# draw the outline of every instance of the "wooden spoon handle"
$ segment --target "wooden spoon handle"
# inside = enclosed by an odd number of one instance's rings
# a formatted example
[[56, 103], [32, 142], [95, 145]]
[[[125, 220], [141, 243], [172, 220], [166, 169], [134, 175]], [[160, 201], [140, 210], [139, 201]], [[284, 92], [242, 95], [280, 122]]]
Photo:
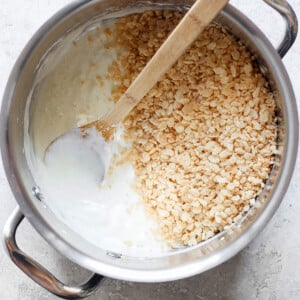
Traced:
[[228, 0], [197, 0], [181, 21], [141, 72], [132, 83], [127, 90], [121, 97], [112, 110], [103, 118], [108, 125], [114, 125], [120, 123], [128, 114], [157, 82], [163, 74], [165, 74], [189, 46], [199, 35], [203, 30], [216, 16], [219, 12], [228, 2]]

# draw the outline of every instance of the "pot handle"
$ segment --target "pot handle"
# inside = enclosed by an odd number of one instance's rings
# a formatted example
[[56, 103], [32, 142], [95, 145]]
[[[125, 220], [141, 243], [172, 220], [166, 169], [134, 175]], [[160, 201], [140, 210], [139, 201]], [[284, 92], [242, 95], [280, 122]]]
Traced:
[[23, 214], [17, 206], [7, 221], [4, 227], [3, 236], [5, 248], [12, 261], [26, 274], [33, 280], [41, 286], [59, 297], [67, 299], [75, 299], [84, 298], [88, 296], [96, 290], [100, 282], [104, 278], [101, 275], [95, 274], [86, 282], [79, 286], [67, 286], [60, 281], [41, 265], [26, 254], [21, 250], [19, 248], [16, 241], [16, 232], [18, 227], [24, 218]]
[[276, 10], [285, 20], [286, 24], [286, 28], [284, 37], [282, 41], [278, 47], [277, 50], [280, 56], [283, 58], [293, 44], [296, 38], [298, 31], [298, 22], [297, 17], [294, 11], [287, 1], [285, 0], [264, 0], [267, 4]]

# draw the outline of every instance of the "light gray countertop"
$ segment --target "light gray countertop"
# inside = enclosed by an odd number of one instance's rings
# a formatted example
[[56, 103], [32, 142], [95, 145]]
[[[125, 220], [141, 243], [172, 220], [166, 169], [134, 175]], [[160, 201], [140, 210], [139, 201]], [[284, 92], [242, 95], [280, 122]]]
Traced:
[[[295, 172], [286, 196], [276, 214], [261, 234], [245, 249], [229, 261], [203, 274], [187, 279], [174, 282], [151, 284], [133, 283], [109, 279], [105, 279], [96, 294], [87, 299], [97, 299], [110, 300], [129, 299], [137, 300], [146, 299], [202, 299], [222, 299], [239, 300], [261, 299], [265, 300], [285, 299], [300, 300], [300, 164], [298, 159]], [[7, 79], [14, 63], [25, 44], [37, 29], [52, 15], [71, 0], [49, 0], [45, 1], [33, 0], [29, 1], [19, 0], [2, 0], [0, 11], [0, 98], [2, 96]], [[40, 261], [60, 278], [69, 283], [76, 283], [88, 277], [88, 272], [73, 264], [53, 250], [35, 231], [26, 221], [21, 226], [18, 237], [21, 246], [29, 253]], [[0, 248], [0, 300], [31, 300], [58, 299], [37, 285], [23, 273], [17, 269]], [[280, 18], [260, 0], [233, 0], [232, 3], [258, 24], [275, 45], [284, 32], [284, 25]], [[299, 107], [300, 91], [300, 42], [299, 37], [295, 44], [283, 60], [293, 84]], [[16, 205], [15, 201], [8, 185], [1, 162], [0, 169], [0, 228], [2, 229], [6, 220]], [[300, 0], [289, 0], [290, 3], [300, 18]]]

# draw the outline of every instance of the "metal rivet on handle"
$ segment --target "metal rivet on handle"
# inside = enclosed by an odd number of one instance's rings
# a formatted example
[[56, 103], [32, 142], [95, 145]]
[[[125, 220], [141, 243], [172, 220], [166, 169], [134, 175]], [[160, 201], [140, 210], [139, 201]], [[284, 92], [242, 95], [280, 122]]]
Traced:
[[43, 198], [41, 193], [39, 187], [35, 186], [32, 188], [32, 192], [33, 194], [36, 198], [37, 199], [40, 201], [42, 201], [42, 197]]
[[122, 254], [117, 253], [108, 251], [106, 252], [107, 256], [109, 256], [113, 258], [119, 259], [122, 258]]

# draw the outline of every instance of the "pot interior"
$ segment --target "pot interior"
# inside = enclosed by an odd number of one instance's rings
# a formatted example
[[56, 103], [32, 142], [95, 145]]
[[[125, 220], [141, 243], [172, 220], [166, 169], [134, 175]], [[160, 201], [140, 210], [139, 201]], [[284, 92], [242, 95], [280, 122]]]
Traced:
[[[228, 5], [216, 20], [243, 42], [256, 57], [276, 96], [278, 131], [276, 162], [273, 167], [268, 182], [256, 201], [257, 205], [253, 206], [243, 218], [235, 225], [204, 242], [192, 247], [181, 248], [150, 257], [140, 257], [128, 256], [98, 247], [63, 222], [63, 212], [60, 216], [47, 207], [43, 198], [43, 189], [39, 190], [39, 178], [32, 175], [32, 165], [37, 157], [42, 157], [47, 145], [64, 131], [77, 126], [77, 118], [71, 118], [66, 125], [59, 114], [41, 114], [43, 103], [48, 99], [38, 97], [40, 88], [74, 42], [81, 36], [105, 20], [151, 9], [187, 10], [192, 1], [113, 1], [90, 1], [71, 5], [59, 13], [43, 26], [24, 51], [19, 63], [18, 76], [12, 99], [9, 118], [9, 143], [13, 166], [18, 183], [21, 196], [17, 199], [22, 209], [35, 228], [55, 247], [65, 255], [88, 269], [113, 277], [141, 281], [156, 281], [180, 278], [206, 270], [226, 260], [247, 244], [266, 223], [279, 205], [288, 183], [283, 177], [290, 178], [289, 163], [285, 161], [291, 146], [290, 135], [294, 113], [287, 103], [292, 97], [288, 88], [288, 80], [280, 60], [273, 48], [258, 29], [240, 13]], [[59, 111], [74, 111], [74, 117], [81, 108], [69, 107], [69, 103], [59, 103]], [[47, 118], [52, 125], [51, 131], [45, 131], [40, 120]], [[100, 112], [103, 108], [99, 102], [96, 106]], [[177, 267], [180, 272], [169, 271]], [[98, 118], [96, 113], [90, 121]], [[137, 276], [143, 272], [143, 277]]]

